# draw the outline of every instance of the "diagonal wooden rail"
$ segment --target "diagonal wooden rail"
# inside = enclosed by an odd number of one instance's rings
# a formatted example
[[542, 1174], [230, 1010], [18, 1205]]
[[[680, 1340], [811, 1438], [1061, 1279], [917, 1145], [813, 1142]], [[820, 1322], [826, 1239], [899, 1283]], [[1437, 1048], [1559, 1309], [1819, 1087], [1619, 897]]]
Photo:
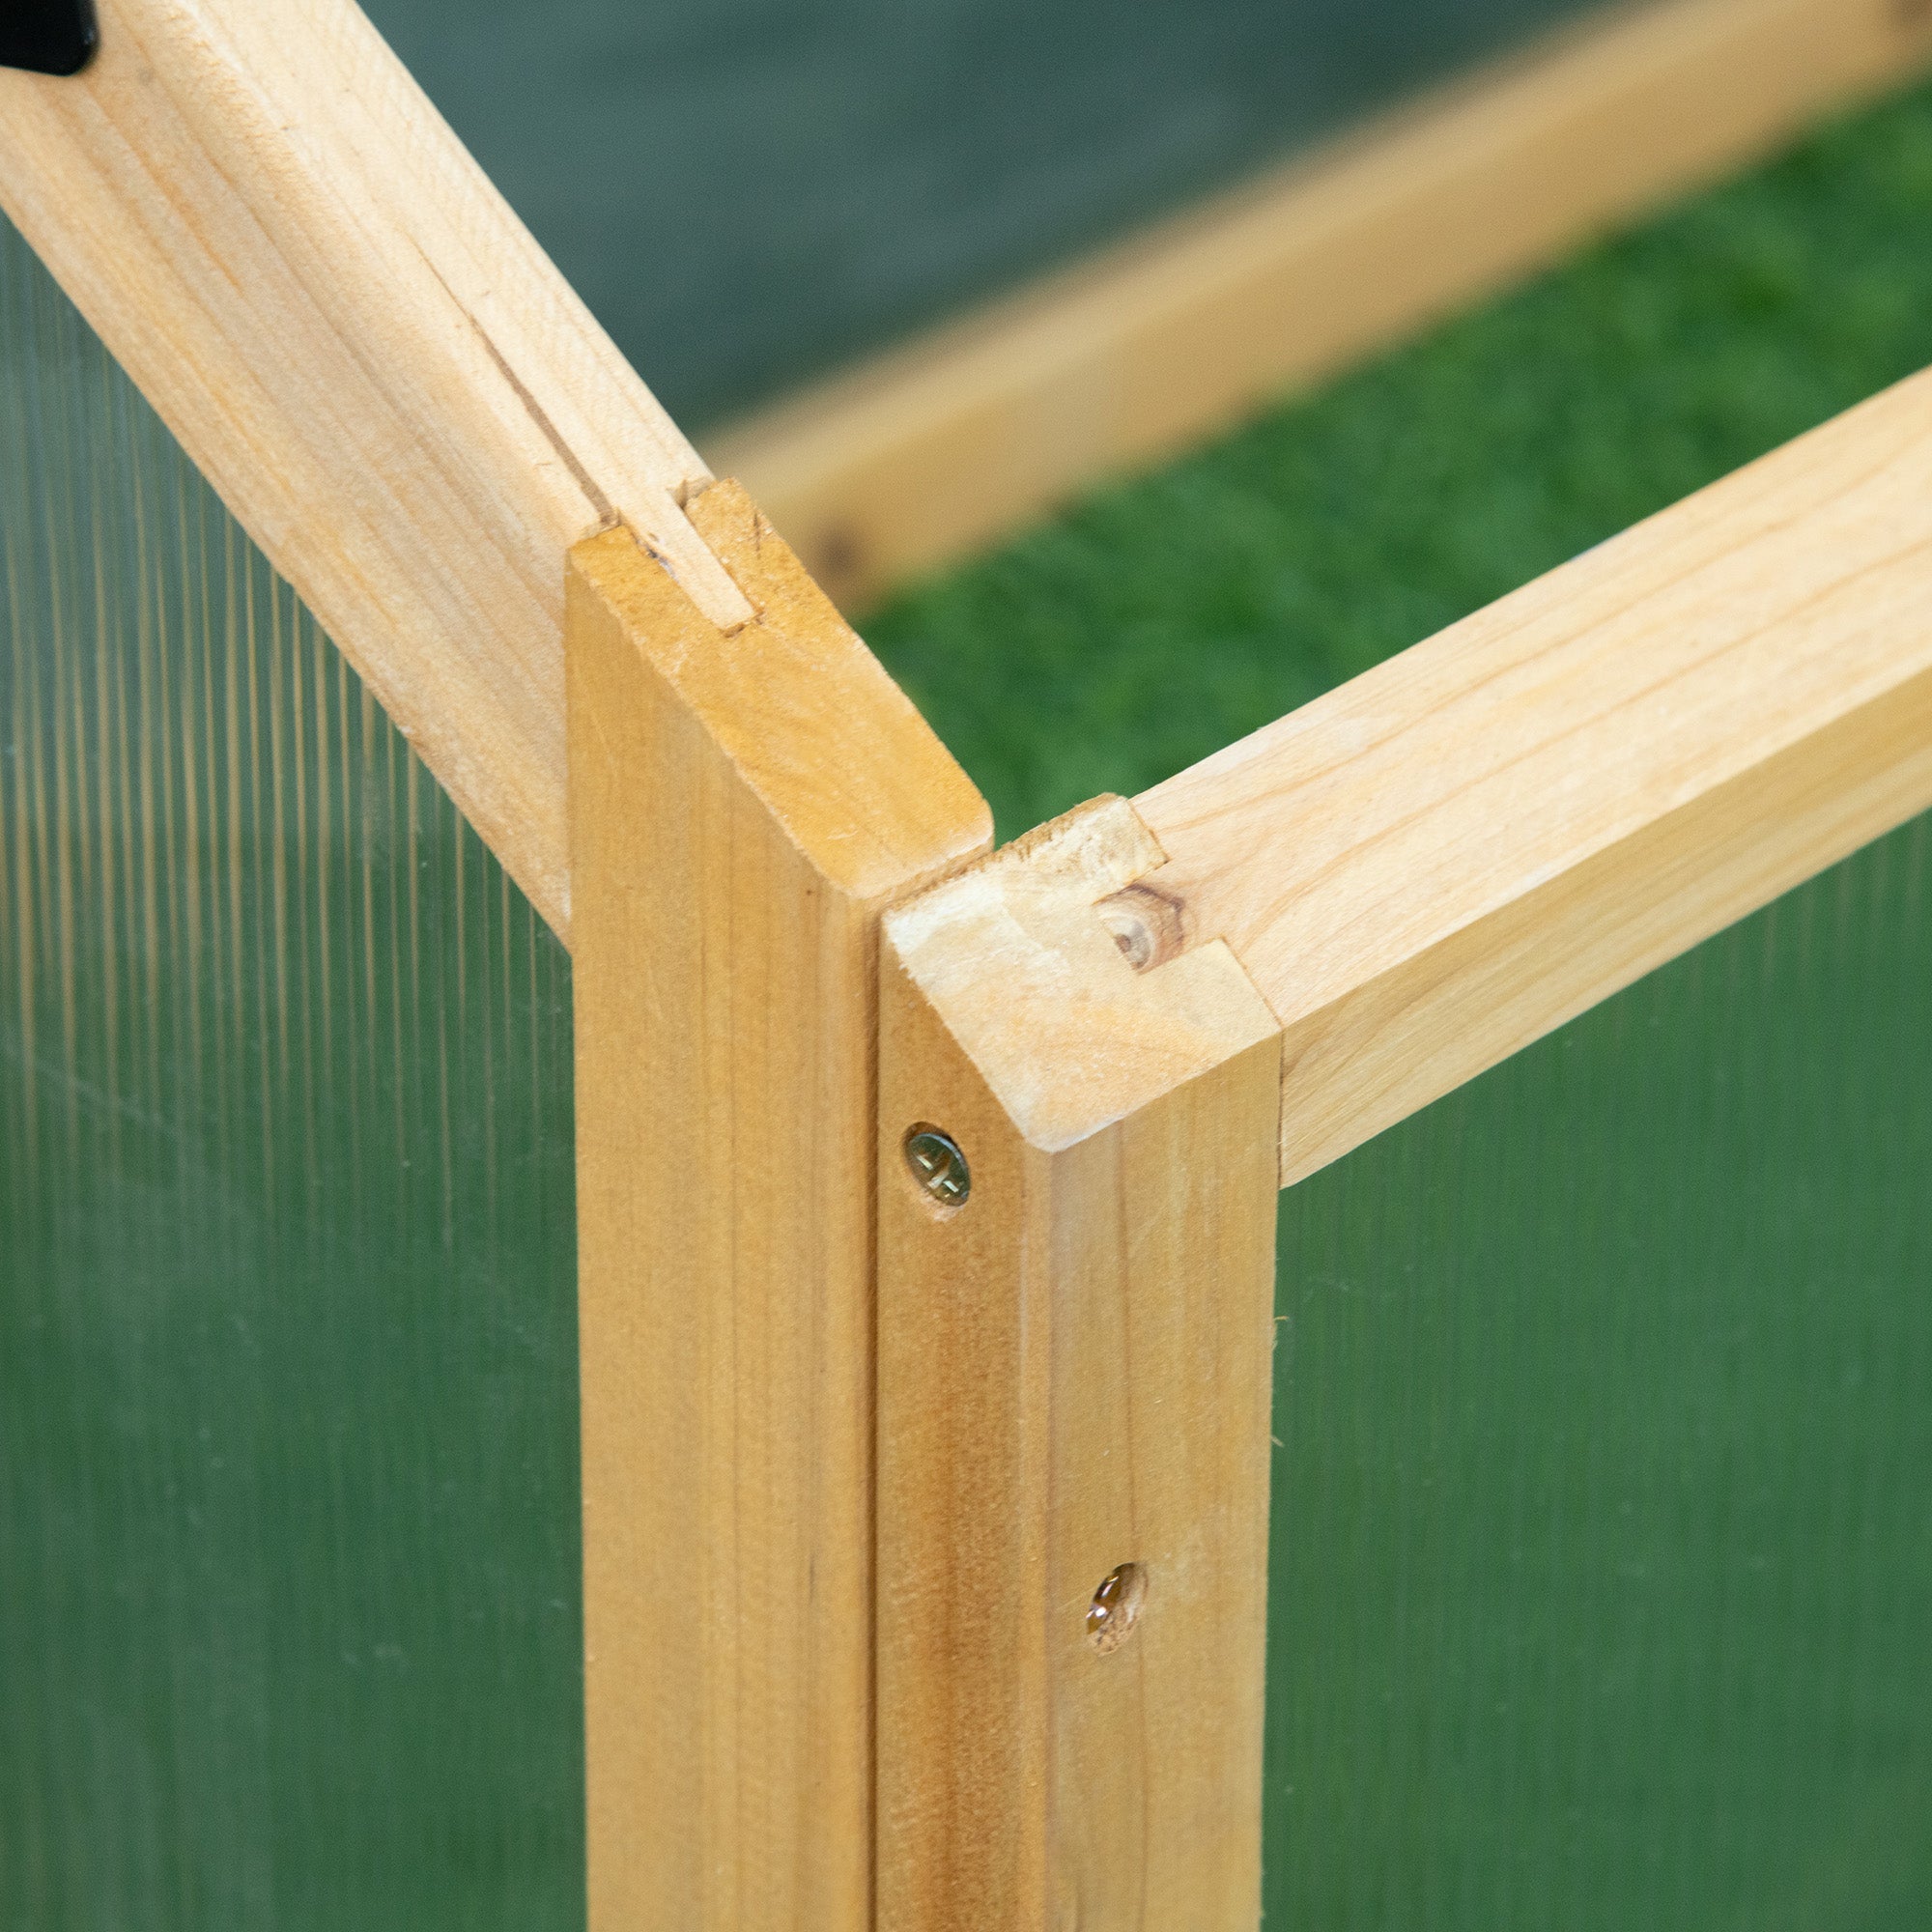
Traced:
[[100, 62], [78, 81], [0, 73], [0, 199], [575, 952], [592, 1921], [597, 1932], [1043, 1932], [1052, 1925], [1251, 1928], [1256, 1913], [1274, 1192], [1932, 802], [1932, 375], [1894, 389], [1132, 802], [1101, 799], [997, 855], [975, 789], [740, 489], [712, 481], [347, 0], [106, 0]]
[[295, 587], [546, 919], [568, 933], [561, 554], [572, 543], [621, 521], [653, 546], [715, 620], [743, 622], [748, 607], [683, 517], [681, 503], [710, 473], [352, 0], [102, 0], [99, 56], [72, 80], [0, 70], [0, 203], [261, 548]]

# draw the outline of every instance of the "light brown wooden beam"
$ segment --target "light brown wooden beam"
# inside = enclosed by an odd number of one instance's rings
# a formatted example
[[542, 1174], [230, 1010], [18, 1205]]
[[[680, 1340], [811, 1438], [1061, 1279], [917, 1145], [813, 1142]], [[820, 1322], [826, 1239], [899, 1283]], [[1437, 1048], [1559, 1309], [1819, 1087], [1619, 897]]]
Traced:
[[592, 1932], [869, 1932], [872, 1858], [872, 1303], [877, 918], [881, 905], [983, 849], [991, 830], [985, 806], [937, 740], [734, 485], [719, 484], [692, 499], [692, 519], [757, 613], [728, 633], [713, 625], [658, 560], [617, 530], [574, 551], [569, 594], [572, 852], [579, 887], [574, 945], [590, 1896]]
[[561, 560], [568, 546], [621, 520], [649, 540], [709, 615], [729, 624], [749, 614], [739, 594], [692, 530], [678, 505], [709, 472], [351, 0], [100, 0], [100, 53], [82, 77], [62, 80], [0, 70], [0, 203], [276, 568], [290, 580], [448, 791], [559, 934], [568, 929]]
[[1669, 0], [1615, 10], [1014, 297], [915, 341], [702, 441], [721, 470], [743, 477], [833, 596], [848, 609], [1024, 524], [1087, 483], [1170, 453], [1293, 386], [1323, 376], [1559, 256], [1588, 235], [1758, 156], [1825, 111], [1918, 71], [1932, 53], [1932, 10], [1912, 0]]
[[[1225, 948], [1208, 945], [1144, 975], [1127, 965], [1094, 911], [1094, 900], [1157, 863], [1159, 852], [1124, 801], [1088, 806], [888, 916], [881, 1026], [879, 1338], [879, 1918], [894, 1932], [1049, 1932], [1065, 1926], [1252, 1932], [1259, 1914], [1262, 1719], [1279, 1037], [1270, 1014]], [[933, 1194], [906, 1161], [906, 1135], [919, 1127], [941, 1128], [962, 1151], [969, 1182], [963, 1200]]]
[[1135, 802], [1167, 858], [1103, 910], [1124, 944], [1154, 962], [1215, 938], [1231, 947], [1284, 1026], [1281, 1181], [1293, 1181], [1932, 803], [1932, 371], [1877, 397], [1150, 791]]

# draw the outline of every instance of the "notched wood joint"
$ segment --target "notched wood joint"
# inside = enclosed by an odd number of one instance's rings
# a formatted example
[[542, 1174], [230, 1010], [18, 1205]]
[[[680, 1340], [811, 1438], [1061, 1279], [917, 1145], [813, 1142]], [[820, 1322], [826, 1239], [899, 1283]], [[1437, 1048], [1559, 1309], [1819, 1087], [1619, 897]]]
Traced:
[[1129, 802], [1110, 796], [1091, 802], [886, 915], [888, 954], [909, 975], [1027, 1142], [1046, 1152], [1069, 1148], [1280, 1031], [1277, 1022], [1230, 951], [1216, 940], [1187, 948], [1185, 910], [1152, 879], [1166, 861], [1160, 845]]

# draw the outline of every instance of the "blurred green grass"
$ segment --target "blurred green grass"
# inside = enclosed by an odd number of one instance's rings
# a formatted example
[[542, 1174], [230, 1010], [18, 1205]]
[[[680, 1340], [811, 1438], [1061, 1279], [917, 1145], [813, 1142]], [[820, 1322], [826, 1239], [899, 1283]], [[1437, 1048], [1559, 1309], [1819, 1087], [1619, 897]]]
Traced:
[[1830, 126], [1772, 164], [1584, 251], [1549, 274], [1153, 473], [1118, 482], [969, 566], [912, 587], [860, 625], [991, 800], [1003, 839], [1100, 791], [1137, 792], [1932, 360], [1932, 87]]

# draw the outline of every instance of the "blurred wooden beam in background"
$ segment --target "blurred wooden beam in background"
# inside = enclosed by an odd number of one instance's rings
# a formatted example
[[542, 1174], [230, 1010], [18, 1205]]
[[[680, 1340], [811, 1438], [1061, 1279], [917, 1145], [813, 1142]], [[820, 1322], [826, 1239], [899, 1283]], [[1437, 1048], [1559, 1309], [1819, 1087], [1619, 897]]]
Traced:
[[714, 469], [741, 477], [819, 582], [847, 610], [1018, 527], [1098, 477], [1157, 460], [1295, 385], [1312, 382], [1548, 263], [1587, 236], [1755, 158], [1825, 113], [1906, 79], [1932, 59], [1932, 8], [1922, 0], [1669, 0], [1609, 13], [1080, 265], [703, 440]]

